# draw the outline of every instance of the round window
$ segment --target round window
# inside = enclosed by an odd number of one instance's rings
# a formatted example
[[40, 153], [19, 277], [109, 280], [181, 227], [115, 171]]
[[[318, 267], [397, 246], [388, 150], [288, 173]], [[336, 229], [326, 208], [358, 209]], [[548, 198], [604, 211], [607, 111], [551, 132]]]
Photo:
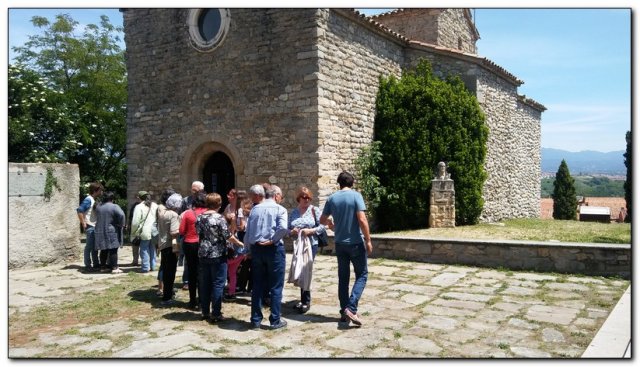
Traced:
[[224, 39], [228, 31], [230, 21], [230, 15], [228, 9], [193, 9], [189, 11], [188, 22], [191, 44], [197, 51], [206, 52], [212, 51], [220, 45]]

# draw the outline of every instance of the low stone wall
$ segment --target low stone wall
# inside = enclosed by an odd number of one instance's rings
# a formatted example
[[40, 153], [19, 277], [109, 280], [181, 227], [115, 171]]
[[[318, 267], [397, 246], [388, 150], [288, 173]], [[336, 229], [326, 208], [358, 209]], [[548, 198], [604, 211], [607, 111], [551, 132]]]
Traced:
[[[79, 170], [76, 164], [9, 163], [8, 175], [9, 179], [8, 212], [9, 221], [8, 250], [8, 269], [40, 266], [52, 263], [62, 263], [75, 261], [82, 258], [82, 246], [80, 242], [80, 233], [79, 222], [76, 212], [79, 199]], [[57, 185], [52, 185], [50, 198], [44, 197], [48, 167]]]
[[487, 267], [501, 267], [517, 270], [524, 270], [566, 273], [576, 273], [597, 276], [618, 276], [629, 280], [631, 271], [631, 246], [627, 244], [587, 244], [492, 240], [429, 239], [410, 237], [393, 237], [374, 235], [372, 239], [374, 250], [373, 257], [377, 257], [445, 264], [454, 264]]

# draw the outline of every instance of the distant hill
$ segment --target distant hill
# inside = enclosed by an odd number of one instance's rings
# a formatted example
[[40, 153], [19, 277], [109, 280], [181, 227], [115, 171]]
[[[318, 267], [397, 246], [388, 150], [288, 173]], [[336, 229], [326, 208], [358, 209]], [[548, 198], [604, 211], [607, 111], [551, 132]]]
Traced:
[[626, 175], [626, 169], [623, 155], [626, 151], [618, 151], [603, 153], [604, 152], [591, 151], [571, 152], [557, 149], [547, 148], [542, 148], [541, 153], [541, 171], [556, 173], [563, 158], [565, 160], [572, 176], [582, 174], [586, 175], [591, 174]]

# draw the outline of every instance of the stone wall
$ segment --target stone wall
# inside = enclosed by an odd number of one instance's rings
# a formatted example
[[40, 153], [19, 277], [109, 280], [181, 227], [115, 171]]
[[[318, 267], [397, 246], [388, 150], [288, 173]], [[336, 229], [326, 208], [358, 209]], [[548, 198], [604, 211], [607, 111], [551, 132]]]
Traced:
[[488, 267], [501, 267], [517, 270], [524, 270], [546, 272], [575, 273], [597, 276], [619, 276], [629, 280], [631, 272], [631, 245], [597, 244], [581, 244], [515, 241], [498, 241], [404, 238], [373, 235], [372, 240], [375, 257], [445, 264], [453, 264]]
[[[73, 262], [82, 259], [83, 249], [80, 240], [80, 229], [76, 209], [79, 204], [79, 170], [77, 165], [60, 164], [9, 163], [8, 175], [9, 179], [8, 212], [9, 222], [8, 245], [8, 269], [41, 266], [53, 263]], [[50, 199], [44, 197], [47, 168], [50, 168], [60, 190], [53, 186]]]
[[477, 91], [478, 99], [485, 113], [489, 134], [487, 145], [487, 154], [485, 166], [488, 175], [483, 191], [485, 203], [481, 217], [482, 221], [491, 222], [509, 218], [540, 217], [539, 197], [540, 193], [540, 155], [541, 133], [540, 122], [541, 112], [519, 102], [516, 85], [489, 72], [481, 71], [478, 78]]
[[[487, 68], [480, 57], [440, 49], [402, 39], [344, 9], [230, 9], [230, 29], [222, 45], [212, 52], [198, 52], [190, 45], [187, 21], [188, 9], [133, 9], [123, 10], [129, 85], [129, 97], [127, 122], [128, 198], [131, 202], [140, 189], [158, 193], [169, 186], [188, 194], [192, 180], [200, 179], [207, 159], [214, 152], [223, 151], [234, 165], [236, 187], [247, 188], [254, 183], [270, 181], [283, 188], [286, 208], [296, 206], [293, 196], [298, 186], [305, 185], [318, 194], [315, 203], [321, 205], [336, 188], [335, 179], [341, 170], [354, 171], [354, 159], [372, 139], [379, 76], [401, 75], [402, 69], [414, 66], [420, 58], [429, 59], [437, 76], [459, 75], [471, 92], [475, 93], [485, 113], [490, 131], [486, 167], [489, 176], [484, 188], [485, 205], [481, 220], [494, 222], [508, 217], [539, 217], [540, 127], [540, 110], [520, 102], [517, 93], [518, 81], [505, 76], [499, 67]], [[441, 21], [468, 27], [461, 8], [439, 14]]]
[[477, 38], [475, 31], [471, 29], [465, 15], [466, 9], [453, 9], [421, 8], [419, 9], [405, 9], [388, 13], [384, 13], [378, 16], [373, 16], [372, 19], [378, 22], [409, 39], [453, 49], [475, 54], [477, 52], [476, 43]]
[[190, 46], [186, 21], [188, 9], [126, 9], [124, 14], [129, 80], [129, 111], [127, 119], [128, 136], [127, 147], [129, 170], [128, 196], [131, 201], [137, 191], [143, 189], [157, 193], [169, 186], [188, 194], [191, 181], [199, 179], [208, 154], [218, 150], [225, 152], [231, 159], [235, 169], [237, 187], [246, 188], [255, 183], [269, 181], [280, 185], [290, 206], [296, 187], [302, 184], [313, 186], [318, 174], [317, 80], [318, 76], [318, 29], [316, 25], [317, 9], [231, 9], [229, 33], [221, 46], [212, 52], [200, 53]]
[[360, 27], [354, 27], [353, 23], [346, 18], [332, 11], [324, 10], [319, 25], [321, 35], [318, 47], [323, 56], [319, 58], [319, 81], [318, 124], [320, 132], [318, 156], [319, 160], [319, 195], [322, 203], [337, 188], [336, 179], [341, 170], [355, 171], [354, 160], [364, 147], [372, 142], [373, 136], [373, 126], [375, 115], [375, 104], [378, 91], [379, 76], [400, 75], [403, 58], [403, 51], [400, 45], [376, 33]]

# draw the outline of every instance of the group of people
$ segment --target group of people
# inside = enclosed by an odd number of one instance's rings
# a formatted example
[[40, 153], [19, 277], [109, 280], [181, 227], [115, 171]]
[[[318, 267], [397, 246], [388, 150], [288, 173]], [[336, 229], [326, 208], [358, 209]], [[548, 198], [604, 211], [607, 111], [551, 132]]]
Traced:
[[[352, 189], [355, 179], [349, 172], [342, 172], [336, 179], [341, 189], [329, 197], [322, 211], [312, 204], [313, 194], [307, 187], [300, 187], [295, 194], [297, 205], [290, 213], [281, 204], [284, 195], [278, 186], [264, 183], [251, 186], [248, 191], [232, 189], [226, 196], [230, 203], [222, 211], [222, 197], [217, 193], [205, 193], [203, 182], [193, 181], [190, 195], [184, 198], [172, 189], [163, 190], [158, 204], [152, 201], [147, 191], [138, 192], [138, 200], [130, 215], [130, 238], [137, 239], [142, 272], [154, 271], [156, 267], [156, 251], [160, 252], [159, 289], [164, 307], [175, 304], [174, 286], [179, 257], [184, 254], [184, 278], [189, 290], [189, 308], [200, 312], [203, 318], [215, 323], [223, 321], [222, 300], [235, 298], [236, 291], [251, 291], [251, 328], [261, 329], [263, 304], [270, 306], [269, 329], [280, 329], [288, 324], [281, 316], [281, 304], [286, 270], [285, 235], [294, 238], [294, 252], [289, 280], [300, 287], [300, 298], [294, 307], [300, 313], [306, 313], [311, 307], [311, 281], [313, 261], [318, 251], [318, 237], [329, 228], [335, 232], [335, 252], [338, 263], [338, 292], [341, 322], [351, 322], [358, 327], [363, 323], [358, 313], [358, 303], [367, 282], [367, 256], [373, 253], [364, 200], [360, 193]], [[121, 272], [117, 265], [117, 249], [123, 244], [124, 213], [113, 201], [113, 194], [108, 192], [102, 195], [102, 202], [96, 206], [96, 200], [104, 190], [100, 184], [90, 184], [88, 195], [77, 210], [81, 223], [87, 234], [87, 242], [84, 255], [85, 268], [90, 272], [102, 267], [116, 273]], [[349, 294], [349, 285], [351, 264], [355, 273], [355, 282]], [[100, 249], [100, 256], [93, 254]], [[238, 276], [243, 277], [238, 285]]]

